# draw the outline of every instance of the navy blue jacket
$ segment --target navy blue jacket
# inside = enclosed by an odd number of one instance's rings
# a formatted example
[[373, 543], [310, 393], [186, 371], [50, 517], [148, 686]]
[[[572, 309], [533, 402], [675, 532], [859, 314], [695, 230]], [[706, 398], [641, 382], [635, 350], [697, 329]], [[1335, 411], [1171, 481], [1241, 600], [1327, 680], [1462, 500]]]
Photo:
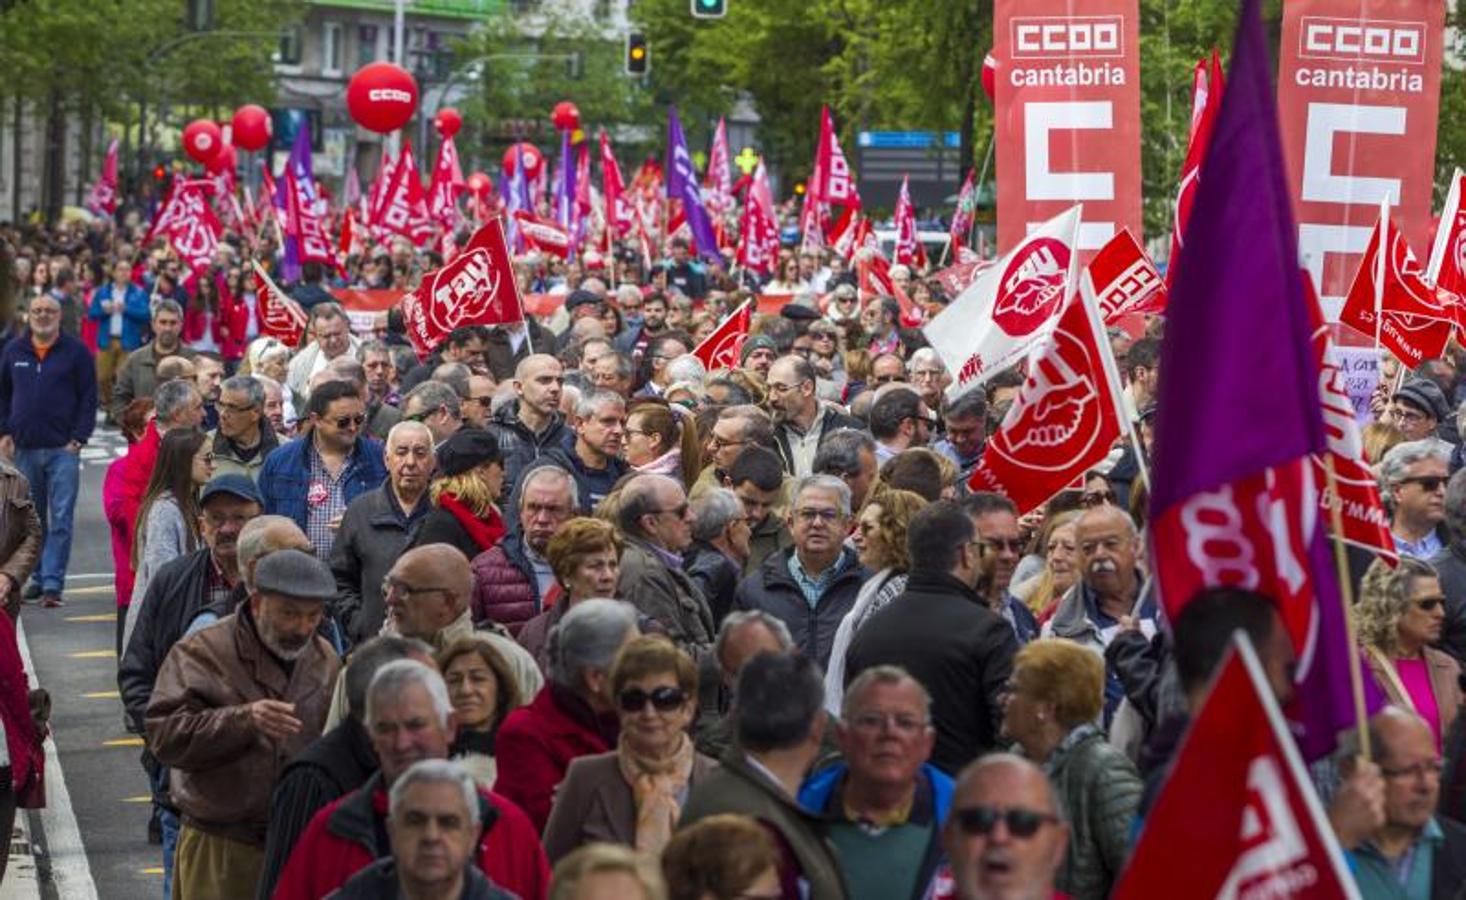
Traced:
[[85, 445], [93, 432], [98, 404], [95, 364], [90, 353], [80, 340], [64, 333], [59, 334], [43, 362], [37, 357], [28, 330], [6, 344], [0, 355], [0, 434], [12, 437], [18, 449], [47, 449], [64, 447], [73, 440]]
[[[309, 449], [313, 439], [310, 434], [282, 444], [270, 453], [260, 471], [257, 484], [265, 500], [265, 513], [283, 515], [293, 519], [303, 532], [307, 530], [310, 477]], [[356, 497], [384, 484], [387, 476], [383, 458], [383, 444], [369, 438], [359, 436], [342, 474], [344, 500], [349, 505]]]

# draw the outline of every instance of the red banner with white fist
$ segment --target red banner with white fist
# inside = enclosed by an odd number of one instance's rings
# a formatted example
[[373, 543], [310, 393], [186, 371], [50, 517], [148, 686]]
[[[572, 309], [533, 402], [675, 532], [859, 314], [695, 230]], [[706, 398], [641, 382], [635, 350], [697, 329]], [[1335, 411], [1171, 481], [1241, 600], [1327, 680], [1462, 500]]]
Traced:
[[1334, 318], [1370, 238], [1383, 199], [1390, 197], [1392, 212], [1410, 245], [1422, 249], [1430, 245], [1432, 192], [1444, 31], [1443, 0], [1287, 0], [1284, 5], [1278, 81], [1279, 114], [1299, 235], [1300, 258], [1315, 280], [1327, 313]]
[[424, 276], [419, 287], [402, 298], [402, 313], [408, 336], [419, 358], [424, 358], [455, 329], [462, 326], [499, 324], [523, 321], [524, 313], [501, 222], [495, 217], [478, 230], [452, 261]]
[[1010, 250], [1030, 229], [1078, 203], [1084, 206], [1079, 241], [1083, 264], [1122, 228], [1142, 234], [1140, 146], [1141, 142], [1138, 0], [995, 0], [993, 57], [996, 65], [996, 116], [999, 252]]

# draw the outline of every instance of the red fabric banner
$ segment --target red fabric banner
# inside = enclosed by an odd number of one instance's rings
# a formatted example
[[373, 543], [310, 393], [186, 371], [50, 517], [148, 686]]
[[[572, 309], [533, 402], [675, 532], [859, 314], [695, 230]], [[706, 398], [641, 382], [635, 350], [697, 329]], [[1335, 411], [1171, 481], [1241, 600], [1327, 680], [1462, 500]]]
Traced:
[[424, 358], [452, 331], [460, 326], [498, 324], [523, 321], [524, 315], [501, 221], [493, 218], [475, 234], [453, 261], [425, 275], [419, 287], [402, 298], [402, 313], [408, 336], [420, 358]]
[[1284, 6], [1278, 74], [1279, 116], [1299, 237], [1300, 258], [1313, 277], [1328, 315], [1335, 317], [1370, 237], [1382, 201], [1389, 196], [1395, 217], [1412, 247], [1428, 247], [1431, 235], [1431, 208], [1444, 29], [1442, 0], [1289, 0]]
[[1123, 227], [1142, 234], [1140, 147], [1141, 143], [1138, 0], [995, 0], [993, 57], [998, 69], [996, 93], [999, 253], [1007, 253], [1031, 229], [1080, 202], [1085, 206], [1078, 244], [1082, 265]]

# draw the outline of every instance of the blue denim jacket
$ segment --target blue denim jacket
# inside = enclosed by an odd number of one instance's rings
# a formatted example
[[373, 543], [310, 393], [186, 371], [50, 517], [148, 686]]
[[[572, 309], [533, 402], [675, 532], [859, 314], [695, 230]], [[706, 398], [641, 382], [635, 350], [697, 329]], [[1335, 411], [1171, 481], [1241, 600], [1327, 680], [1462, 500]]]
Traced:
[[[261, 468], [257, 482], [265, 502], [265, 513], [290, 517], [304, 532], [307, 528], [308, 500], [310, 473], [309, 452], [311, 437], [307, 435], [291, 440], [272, 451]], [[381, 443], [370, 438], [358, 437], [342, 476], [344, 498], [347, 504], [361, 494], [381, 486], [387, 478]]]

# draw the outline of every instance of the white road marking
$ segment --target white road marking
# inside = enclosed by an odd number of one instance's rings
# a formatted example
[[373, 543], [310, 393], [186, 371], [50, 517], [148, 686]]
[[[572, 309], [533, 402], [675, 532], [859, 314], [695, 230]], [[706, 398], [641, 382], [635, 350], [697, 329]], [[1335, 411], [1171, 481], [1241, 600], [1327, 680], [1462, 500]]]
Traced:
[[[47, 804], [39, 813], [49, 852], [52, 880], [58, 896], [70, 900], [95, 900], [98, 895], [64, 777], [57, 747], [52, 736], [45, 739]], [[39, 687], [22, 620], [17, 625], [17, 643], [32, 688]], [[28, 858], [33, 862], [29, 870], [34, 873], [33, 857], [11, 858], [11, 867]], [[13, 880], [7, 876], [7, 885]]]

